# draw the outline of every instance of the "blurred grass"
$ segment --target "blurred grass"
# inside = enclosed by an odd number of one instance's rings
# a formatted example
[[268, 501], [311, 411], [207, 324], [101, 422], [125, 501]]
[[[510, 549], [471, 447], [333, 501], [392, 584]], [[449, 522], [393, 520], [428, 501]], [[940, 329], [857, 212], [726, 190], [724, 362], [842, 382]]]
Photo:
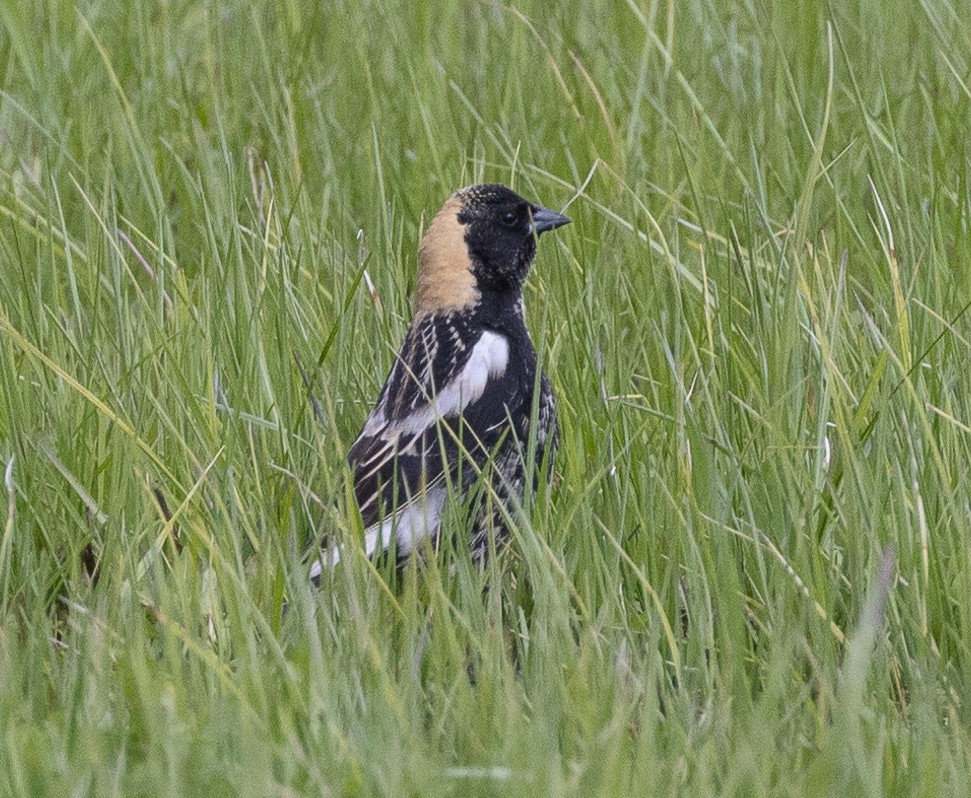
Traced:
[[[971, 47], [961, 2], [741, 3], [464, 3], [449, 5], [159, 2], [153, 3], [0, 3], [0, 455], [7, 472], [0, 553], [0, 791], [6, 794], [629, 794], [647, 789], [656, 794], [964, 794], [971, 772], [966, 686], [971, 680], [969, 376]], [[458, 551], [403, 579], [353, 559], [312, 595], [299, 556], [311, 535], [359, 533], [346, 509], [345, 453], [387, 371], [408, 317], [422, 225], [455, 187], [497, 180], [571, 216], [575, 224], [544, 241], [527, 295], [530, 322], [560, 398], [563, 437], [554, 489], [535, 503], [509, 551], [480, 576]], [[82, 563], [88, 546], [101, 566], [94, 586]], [[299, 368], [306, 369], [323, 418], [317, 420]], [[166, 523], [152, 492], [162, 490], [175, 517]]]

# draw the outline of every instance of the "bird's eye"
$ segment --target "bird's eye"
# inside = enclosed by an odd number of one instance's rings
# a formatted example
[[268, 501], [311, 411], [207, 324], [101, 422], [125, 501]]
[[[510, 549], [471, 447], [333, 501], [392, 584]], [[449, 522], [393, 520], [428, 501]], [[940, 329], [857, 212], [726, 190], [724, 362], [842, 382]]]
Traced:
[[502, 215], [501, 220], [504, 225], [511, 227], [515, 226], [518, 222], [519, 218], [519, 214], [515, 211], [510, 210], [512, 211], [508, 211]]

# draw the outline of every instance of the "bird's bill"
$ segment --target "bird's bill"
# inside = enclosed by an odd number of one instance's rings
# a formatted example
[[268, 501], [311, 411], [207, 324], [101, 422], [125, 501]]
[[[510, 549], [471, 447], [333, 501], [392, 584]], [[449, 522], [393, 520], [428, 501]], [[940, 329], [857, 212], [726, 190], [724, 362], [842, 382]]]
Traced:
[[535, 206], [532, 211], [532, 217], [531, 230], [538, 236], [544, 232], [549, 231], [570, 223], [571, 221], [568, 217], [540, 206]]

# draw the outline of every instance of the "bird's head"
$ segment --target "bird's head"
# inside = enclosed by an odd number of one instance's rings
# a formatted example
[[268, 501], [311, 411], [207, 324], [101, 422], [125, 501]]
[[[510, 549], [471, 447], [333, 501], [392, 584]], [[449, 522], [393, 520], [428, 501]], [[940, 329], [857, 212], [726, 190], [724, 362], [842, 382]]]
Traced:
[[432, 312], [470, 307], [478, 301], [482, 291], [499, 292], [517, 292], [521, 289], [536, 251], [536, 239], [544, 232], [569, 223], [568, 217], [529, 202], [503, 185], [487, 184], [468, 187], [453, 194], [433, 220], [423, 238], [419, 250], [418, 310]]

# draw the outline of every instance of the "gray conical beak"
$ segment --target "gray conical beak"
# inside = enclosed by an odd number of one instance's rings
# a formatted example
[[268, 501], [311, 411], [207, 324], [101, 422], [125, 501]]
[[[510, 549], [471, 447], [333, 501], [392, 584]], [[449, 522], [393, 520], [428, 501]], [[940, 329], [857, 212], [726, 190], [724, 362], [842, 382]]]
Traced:
[[534, 206], [532, 212], [531, 231], [538, 236], [544, 232], [555, 229], [564, 225], [569, 224], [571, 220], [565, 216], [540, 206]]

